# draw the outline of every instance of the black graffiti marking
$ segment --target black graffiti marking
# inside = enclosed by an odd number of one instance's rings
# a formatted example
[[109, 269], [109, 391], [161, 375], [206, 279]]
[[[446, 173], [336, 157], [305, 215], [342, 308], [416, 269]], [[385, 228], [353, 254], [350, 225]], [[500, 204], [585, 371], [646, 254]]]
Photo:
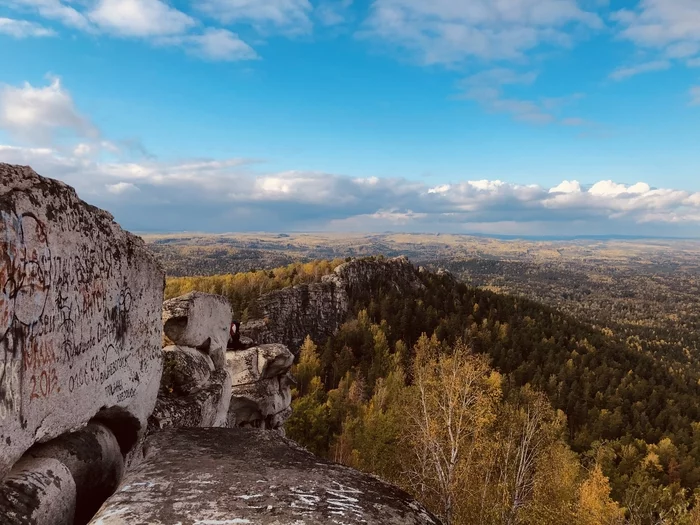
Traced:
[[117, 402], [121, 402], [127, 399], [130, 399], [136, 396], [136, 389], [134, 388], [130, 388], [130, 389], [122, 391], [117, 394]]
[[103, 383], [120, 370], [124, 368], [128, 365], [128, 356], [123, 356], [125, 357], [120, 357], [110, 363], [104, 371], [100, 373], [100, 383]]
[[109, 396], [111, 396], [119, 392], [123, 391], [123, 387], [121, 379], [112, 384], [105, 387], [105, 393]]

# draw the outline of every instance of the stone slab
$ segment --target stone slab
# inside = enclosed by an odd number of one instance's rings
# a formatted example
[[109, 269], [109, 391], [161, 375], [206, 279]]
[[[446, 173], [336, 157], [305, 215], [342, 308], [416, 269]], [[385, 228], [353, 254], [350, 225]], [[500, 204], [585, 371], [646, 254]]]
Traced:
[[317, 457], [274, 432], [243, 429], [179, 429], [155, 434], [147, 441], [147, 457], [137, 468], [127, 474], [120, 487], [105, 503], [91, 523], [98, 525], [193, 525], [197, 524], [314, 525], [338, 524], [353, 525], [440, 525], [439, 521], [406, 493], [371, 476]]

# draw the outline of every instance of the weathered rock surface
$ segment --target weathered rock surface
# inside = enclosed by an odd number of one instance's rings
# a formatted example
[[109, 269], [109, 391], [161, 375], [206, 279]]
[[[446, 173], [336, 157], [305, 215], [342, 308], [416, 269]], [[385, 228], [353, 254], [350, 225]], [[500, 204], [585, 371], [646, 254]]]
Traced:
[[386, 525], [439, 525], [439, 521], [404, 492], [373, 477], [319, 458], [273, 432], [244, 429], [181, 429], [154, 434], [146, 443], [148, 452], [144, 461], [126, 476], [118, 491], [107, 500], [91, 523], [103, 525], [148, 524], [152, 525], [237, 524], [280, 525], [302, 524], [307, 525], [345, 524]]
[[241, 324], [241, 334], [261, 343], [281, 342], [296, 352], [308, 334], [318, 343], [322, 343], [337, 331], [348, 316], [353, 301], [367, 295], [372, 296], [391, 288], [422, 287], [417, 269], [404, 256], [392, 259], [356, 259], [338, 266], [333, 273], [324, 277], [322, 282], [292, 287], [271, 292], [258, 299], [253, 310], [261, 313], [260, 317]]
[[71, 188], [61, 182], [41, 177], [29, 168], [0, 164], [0, 443], [0, 479], [4, 476], [25, 451], [38, 442], [45, 442], [66, 432], [80, 428], [97, 415], [131, 421], [130, 430], [133, 435], [122, 437], [131, 444], [135, 443], [154, 407], [161, 370], [161, 314], [164, 274], [140, 239], [122, 230], [109, 214], [82, 202]]
[[194, 348], [170, 346], [163, 349], [163, 374], [161, 380], [161, 388], [166, 394], [171, 393], [178, 395], [186, 395], [197, 391], [209, 384], [211, 375], [215, 368], [210, 356]]
[[281, 342], [293, 349], [299, 348], [308, 333], [316, 340], [326, 338], [333, 334], [346, 319], [349, 307], [347, 294], [343, 288], [333, 281], [301, 285], [271, 292], [259, 298], [255, 310], [262, 312], [264, 319], [251, 320], [241, 325], [241, 333], [260, 343], [268, 343]]
[[149, 419], [149, 430], [153, 431], [171, 427], [198, 427], [202, 428], [227, 426], [232, 387], [230, 374], [225, 370], [215, 370], [211, 375], [208, 383], [201, 389], [184, 396], [168, 395], [160, 394], [153, 413]]
[[76, 499], [75, 506], [75, 524], [83, 524], [88, 522], [108, 496], [114, 492], [122, 478], [124, 471], [124, 461], [118, 441], [110, 429], [100, 423], [94, 422], [79, 431], [63, 435], [48, 443], [36, 446], [29, 450], [26, 457], [55, 459], [59, 461], [69, 470], [75, 484]]
[[168, 300], [163, 305], [163, 313], [162, 317], [164, 334], [174, 345], [201, 349], [209, 354], [217, 369], [224, 367], [224, 355], [226, 350], [229, 334], [229, 329], [232, 319], [232, 312], [229, 302], [222, 296], [197, 292], [191, 292], [182, 296]]
[[286, 346], [279, 344], [268, 344], [243, 350], [226, 352], [227, 368], [232, 377], [232, 394], [228, 421], [230, 426], [252, 426], [256, 428], [281, 430], [284, 423], [291, 414], [291, 386], [295, 383], [289, 372], [295, 358]]
[[48, 458], [26, 458], [19, 461], [0, 485], [0, 522], [4, 525], [73, 525], [76, 502], [76, 488], [72, 475], [66, 466], [56, 459]]
[[153, 431], [170, 427], [219, 427], [228, 425], [232, 383], [230, 371], [226, 366], [226, 349], [232, 314], [229, 302], [222, 296], [193, 292], [164, 302], [162, 315], [166, 341], [175, 342], [178, 346], [168, 346], [163, 349], [163, 372], [156, 406], [149, 420], [149, 429]]
[[294, 361], [294, 356], [287, 347], [281, 344], [266, 344], [247, 349], [229, 352], [226, 355], [227, 368], [231, 373], [234, 386], [239, 386], [256, 382], [264, 379], [282, 375], [290, 369]]

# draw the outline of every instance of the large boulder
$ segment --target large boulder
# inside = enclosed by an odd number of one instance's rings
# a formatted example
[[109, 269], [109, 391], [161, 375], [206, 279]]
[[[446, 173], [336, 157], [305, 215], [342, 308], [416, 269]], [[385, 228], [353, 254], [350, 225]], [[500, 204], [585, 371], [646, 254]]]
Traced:
[[163, 330], [168, 341], [175, 345], [200, 349], [208, 353], [212, 359], [217, 369], [224, 367], [224, 357], [227, 346], [232, 318], [231, 305], [224, 296], [203, 293], [195, 291], [169, 300], [164, 303], [162, 309]]
[[163, 349], [163, 374], [161, 380], [161, 395], [175, 394], [180, 395], [186, 395], [197, 391], [209, 384], [211, 375], [216, 369], [210, 357], [197, 349], [185, 347], [170, 346]]
[[284, 374], [291, 368], [294, 362], [294, 356], [286, 346], [281, 344], [264, 344], [256, 347], [226, 353], [227, 368], [232, 376], [233, 384], [237, 386], [254, 383], [263, 379], [270, 378]]
[[146, 442], [147, 456], [139, 466], [126, 475], [121, 486], [105, 503], [91, 523], [102, 525], [133, 525], [147, 523], [151, 525], [234, 524], [282, 525], [300, 524], [319, 525], [334, 523], [350, 525], [439, 525], [439, 521], [406, 493], [371, 476], [317, 457], [273, 432], [245, 429], [178, 429], [155, 434]]
[[288, 348], [281, 344], [267, 344], [243, 350], [226, 352], [226, 368], [232, 377], [232, 386], [228, 422], [229, 426], [251, 426], [257, 428], [282, 430], [283, 425], [291, 413], [291, 387], [294, 381], [289, 371], [294, 361], [294, 356]]
[[149, 419], [149, 427], [151, 431], [174, 427], [197, 427], [202, 428], [227, 426], [232, 387], [230, 374], [224, 369], [213, 371], [206, 384], [200, 388], [185, 395], [179, 395], [161, 390], [153, 413]]
[[[75, 487], [75, 519], [72, 525], [80, 525], [88, 522], [108, 496], [112, 494], [121, 481], [124, 470], [124, 461], [119, 444], [115, 436], [105, 425], [98, 423], [91, 423], [79, 431], [63, 435], [45, 444], [38, 445], [29, 450], [26, 457], [31, 458], [43, 458], [57, 460], [70, 471]], [[68, 497], [65, 493], [57, 497]], [[15, 469], [8, 476], [12, 477]], [[38, 474], [35, 470], [34, 475]]]
[[155, 404], [161, 372], [161, 312], [164, 283], [164, 274], [141, 240], [121, 229], [111, 215], [80, 200], [73, 189], [60, 182], [41, 177], [29, 168], [0, 164], [0, 443], [0, 479], [31, 446], [84, 426], [96, 417], [115, 429], [126, 454], [144, 433], [147, 419]]

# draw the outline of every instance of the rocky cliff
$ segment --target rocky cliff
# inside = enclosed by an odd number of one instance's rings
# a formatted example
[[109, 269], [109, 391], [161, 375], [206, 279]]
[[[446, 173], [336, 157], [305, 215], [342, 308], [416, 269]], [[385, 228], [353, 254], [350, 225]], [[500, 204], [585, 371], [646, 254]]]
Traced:
[[348, 317], [353, 302], [370, 295], [378, 295], [387, 288], [405, 289], [422, 286], [417, 269], [404, 257], [390, 259], [377, 259], [373, 258], [355, 259], [338, 266], [332, 274], [323, 277], [321, 282], [291, 287], [266, 294], [258, 299], [254, 310], [262, 313], [261, 317], [244, 322], [241, 327], [242, 334], [260, 342], [282, 342], [296, 352], [308, 334], [318, 343], [322, 343], [337, 331]]
[[164, 524], [173, 525], [255, 523], [275, 525], [303, 523], [438, 524], [437, 520], [406, 494], [367, 475], [318, 459], [282, 437], [282, 425], [290, 413], [293, 353], [281, 341], [297, 345], [306, 334], [328, 334], [343, 322], [354, 294], [374, 286], [417, 284], [413, 267], [406, 261], [390, 261], [362, 269], [361, 262], [345, 264], [324, 282], [260, 299], [267, 317], [256, 337], [262, 344], [231, 352], [226, 347], [232, 313], [229, 303], [221, 296], [193, 293], [163, 303], [164, 274], [139, 239], [122, 230], [108, 213], [85, 204], [67, 185], [39, 176], [29, 168], [0, 164], [0, 470], [0, 522], [4, 525]]

